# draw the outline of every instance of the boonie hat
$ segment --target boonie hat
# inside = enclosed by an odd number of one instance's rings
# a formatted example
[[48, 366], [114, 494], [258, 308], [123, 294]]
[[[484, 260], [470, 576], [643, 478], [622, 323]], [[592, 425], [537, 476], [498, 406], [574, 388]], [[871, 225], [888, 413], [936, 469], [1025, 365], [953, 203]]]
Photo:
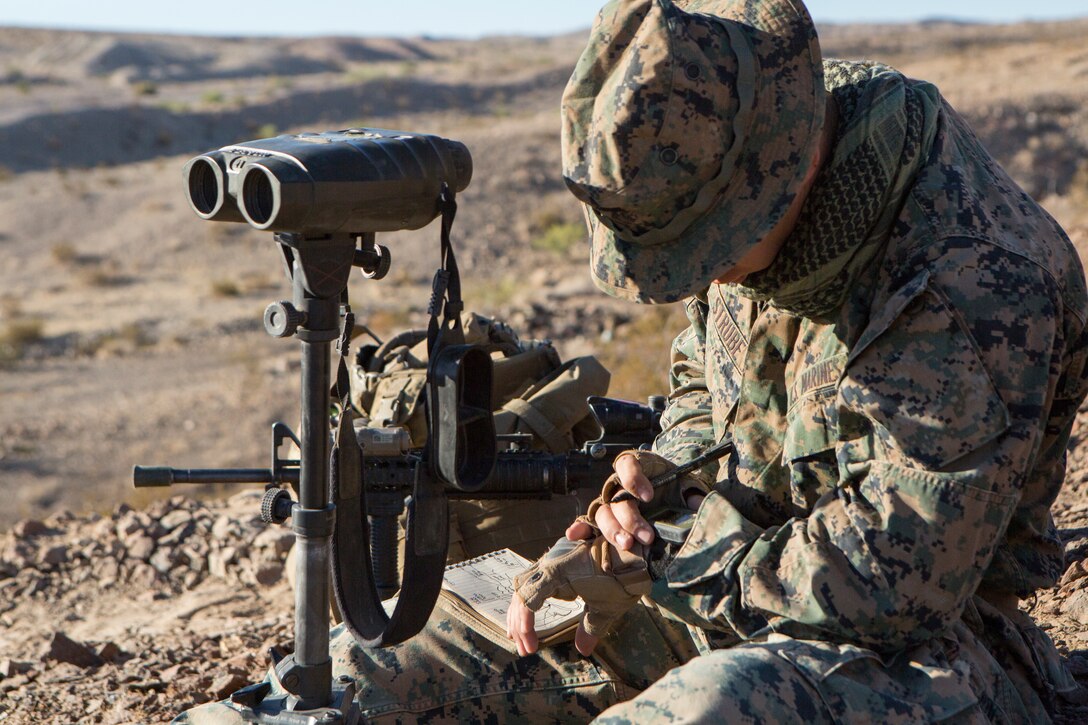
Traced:
[[563, 94], [563, 175], [570, 190], [584, 203], [591, 240], [591, 269], [595, 283], [610, 295], [642, 302], [670, 302], [696, 293], [732, 267], [783, 218], [809, 168], [823, 124], [825, 103], [821, 55], [814, 25], [805, 7], [795, 0], [612, 0], [600, 11], [585, 49]]

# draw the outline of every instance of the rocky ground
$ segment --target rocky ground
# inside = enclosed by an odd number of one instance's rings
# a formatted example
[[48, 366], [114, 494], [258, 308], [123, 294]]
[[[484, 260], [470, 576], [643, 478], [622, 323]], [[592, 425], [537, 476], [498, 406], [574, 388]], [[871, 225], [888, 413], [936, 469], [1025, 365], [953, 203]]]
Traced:
[[258, 519], [259, 495], [242, 494], [222, 503], [208, 505], [178, 496], [137, 511], [124, 505], [108, 516], [58, 516], [20, 521], [4, 536], [0, 564], [0, 722], [161, 722], [188, 706], [223, 697], [263, 675], [269, 647], [291, 647], [292, 601], [284, 576], [284, 559], [294, 540], [288, 529], [266, 526]]
[[[289, 653], [293, 644], [292, 596], [283, 567], [294, 537], [286, 528], [266, 526], [258, 517], [260, 492], [250, 491], [221, 502], [199, 502], [182, 496], [156, 502], [139, 511], [123, 504], [109, 515], [61, 515], [19, 521], [0, 540], [0, 723], [144, 723], [165, 721], [187, 707], [223, 697], [264, 676], [271, 647]], [[1067, 550], [1069, 566], [1059, 585], [1022, 604], [1054, 638], [1071, 671], [1088, 687], [1088, 499], [1081, 484], [1088, 476], [1088, 468], [1074, 468], [1054, 510]], [[1064, 704], [1058, 722], [1073, 725], [1088, 716], [1088, 689], [1084, 697]], [[1088, 433], [1088, 408], [1078, 422], [1078, 430]]]
[[[267, 338], [259, 327], [262, 309], [286, 293], [269, 238], [246, 228], [202, 223], [187, 209], [178, 174], [188, 155], [228, 143], [283, 132], [368, 125], [439, 133], [468, 143], [476, 165], [473, 182], [462, 196], [455, 235], [469, 306], [508, 320], [523, 336], [553, 338], [566, 356], [595, 351], [613, 372], [613, 393], [637, 399], [661, 391], [665, 349], [683, 317], [674, 307], [637, 308], [608, 300], [589, 284], [577, 206], [560, 181], [556, 107], [584, 37], [463, 41], [332, 38], [300, 40], [186, 38], [0, 29], [0, 497], [0, 723], [154, 722], [262, 676], [269, 647], [291, 645], [291, 600], [282, 567], [290, 539], [258, 522], [255, 495], [224, 489], [163, 492], [132, 489], [132, 464], [255, 466], [267, 460], [271, 422], [297, 418], [297, 346]], [[822, 29], [827, 55], [879, 58], [938, 84], [1017, 180], [1061, 221], [1084, 256], [1088, 239], [1088, 19], [1063, 23], [1007, 25], [836, 26]], [[1088, 413], [1077, 424], [1066, 487], [1054, 508], [1072, 562], [1059, 587], [1025, 603], [1055, 637], [1075, 674], [1088, 675]], [[421, 323], [437, 251], [437, 230], [385, 235], [394, 256], [393, 272], [384, 283], [352, 282], [355, 311], [380, 336]], [[1088, 710], [1070, 704], [1065, 721], [1082, 721]]]

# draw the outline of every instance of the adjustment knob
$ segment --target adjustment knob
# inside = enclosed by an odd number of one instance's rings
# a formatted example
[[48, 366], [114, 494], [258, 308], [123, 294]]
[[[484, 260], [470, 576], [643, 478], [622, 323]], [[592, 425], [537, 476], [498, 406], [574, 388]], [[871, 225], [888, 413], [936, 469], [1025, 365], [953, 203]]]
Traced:
[[357, 249], [354, 256], [353, 265], [359, 267], [364, 277], [368, 279], [379, 280], [387, 275], [391, 266], [391, 251], [383, 245], [375, 244], [371, 249]]
[[268, 305], [264, 313], [263, 320], [265, 329], [271, 336], [281, 338], [294, 335], [298, 328], [304, 321], [304, 315], [293, 306], [289, 301], [279, 301]]
[[290, 517], [293, 504], [290, 493], [285, 489], [273, 487], [266, 490], [262, 499], [260, 511], [260, 518], [266, 523], [282, 524]]

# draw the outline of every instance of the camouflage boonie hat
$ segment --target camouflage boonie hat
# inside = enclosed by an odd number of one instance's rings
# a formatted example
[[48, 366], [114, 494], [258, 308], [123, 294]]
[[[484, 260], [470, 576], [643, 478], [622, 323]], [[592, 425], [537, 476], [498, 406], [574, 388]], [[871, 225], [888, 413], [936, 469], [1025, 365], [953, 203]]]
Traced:
[[569, 188], [584, 203], [591, 239], [591, 268], [595, 283], [609, 294], [641, 302], [671, 302], [699, 291], [730, 268], [781, 220], [809, 169], [823, 124], [825, 101], [822, 62], [815, 29], [807, 10], [798, 0], [612, 0], [599, 13], [590, 38], [565, 91], [562, 104], [564, 177]]

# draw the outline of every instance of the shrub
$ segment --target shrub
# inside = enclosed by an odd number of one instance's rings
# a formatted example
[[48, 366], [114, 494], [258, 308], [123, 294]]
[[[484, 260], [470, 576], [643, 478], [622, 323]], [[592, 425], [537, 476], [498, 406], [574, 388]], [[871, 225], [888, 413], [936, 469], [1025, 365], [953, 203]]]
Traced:
[[553, 222], [530, 240], [530, 245], [535, 249], [557, 253], [566, 254], [577, 245], [584, 241], [586, 237], [586, 226], [580, 223], [562, 222]]
[[133, 91], [138, 95], [143, 96], [150, 96], [158, 94], [158, 86], [153, 82], [148, 80], [144, 80], [134, 83], [132, 86]]
[[0, 363], [10, 363], [22, 358], [28, 346], [43, 339], [44, 323], [40, 318], [16, 318], [8, 321], [0, 331]]
[[54, 260], [61, 264], [70, 264], [78, 261], [78, 255], [76, 249], [72, 244], [65, 242], [60, 242], [55, 244], [51, 248], [51, 255]]
[[235, 281], [228, 279], [217, 279], [212, 281], [211, 286], [212, 295], [220, 297], [239, 297], [242, 293], [241, 289]]

